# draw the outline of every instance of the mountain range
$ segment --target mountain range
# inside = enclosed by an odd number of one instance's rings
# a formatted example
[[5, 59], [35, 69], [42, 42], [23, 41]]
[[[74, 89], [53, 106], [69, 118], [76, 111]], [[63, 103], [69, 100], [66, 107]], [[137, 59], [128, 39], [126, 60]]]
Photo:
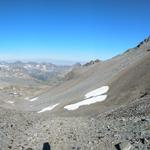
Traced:
[[150, 91], [150, 36], [134, 47], [117, 56], [105, 61], [95, 60], [82, 65], [78, 63], [72, 66], [57, 66], [50, 63], [39, 63], [31, 62], [27, 63], [19, 62], [10, 63], [4, 62], [0, 62], [0, 81], [1, 85], [0, 90], [0, 137], [1, 149], [11, 149], [34, 150], [38, 150], [42, 149], [42, 144], [46, 142], [50, 143], [52, 149], [57, 150], [68, 150], [72, 149], [77, 150], [123, 150], [150, 149]]

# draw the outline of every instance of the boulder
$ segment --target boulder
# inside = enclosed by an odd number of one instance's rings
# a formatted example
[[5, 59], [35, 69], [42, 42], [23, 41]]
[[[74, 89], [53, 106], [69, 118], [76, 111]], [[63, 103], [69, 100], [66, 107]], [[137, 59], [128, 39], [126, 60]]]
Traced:
[[132, 150], [132, 144], [131, 146], [130, 142], [121, 142], [115, 145], [116, 150]]

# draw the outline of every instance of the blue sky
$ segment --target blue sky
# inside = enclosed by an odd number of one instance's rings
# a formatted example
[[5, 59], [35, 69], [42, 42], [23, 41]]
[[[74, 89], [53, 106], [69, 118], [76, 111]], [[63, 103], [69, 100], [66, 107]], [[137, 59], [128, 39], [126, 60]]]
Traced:
[[24, 59], [61, 60], [86, 61], [98, 58], [104, 60], [112, 57], [128, 49], [137, 45], [138, 43], [149, 35], [150, 19], [149, 20], [150, 8], [149, 10], [150, 0], [5, 0], [0, 2], [0, 59]]

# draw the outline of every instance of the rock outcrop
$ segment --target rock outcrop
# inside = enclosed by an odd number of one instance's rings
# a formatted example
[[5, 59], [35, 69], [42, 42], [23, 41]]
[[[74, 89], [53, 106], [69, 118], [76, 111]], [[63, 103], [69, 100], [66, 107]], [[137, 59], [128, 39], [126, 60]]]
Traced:
[[91, 61], [83, 65], [84, 66], [88, 66], [101, 62], [99, 59], [94, 60], [96, 61], [91, 60]]
[[149, 37], [145, 39], [137, 45], [137, 49], [138, 48], [145, 46], [149, 43], [150, 43], [150, 36], [147, 36]]

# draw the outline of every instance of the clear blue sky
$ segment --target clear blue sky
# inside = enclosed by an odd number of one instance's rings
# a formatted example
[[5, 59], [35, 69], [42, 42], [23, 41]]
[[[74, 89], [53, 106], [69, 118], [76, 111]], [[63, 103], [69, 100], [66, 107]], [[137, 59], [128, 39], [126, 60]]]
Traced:
[[150, 33], [150, 0], [4, 0], [0, 2], [0, 59], [50, 59], [62, 60], [85, 61], [98, 58], [104, 60], [122, 52], [129, 48], [136, 46], [140, 41], [147, 37]]

